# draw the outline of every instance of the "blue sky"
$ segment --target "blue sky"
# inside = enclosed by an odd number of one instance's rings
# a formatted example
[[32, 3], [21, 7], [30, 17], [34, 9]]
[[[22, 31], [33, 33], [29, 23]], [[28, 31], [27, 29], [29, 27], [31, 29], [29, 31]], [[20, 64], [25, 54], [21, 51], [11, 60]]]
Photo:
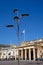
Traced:
[[[27, 17], [22, 18], [24, 17], [22, 17], [20, 23], [21, 21], [20, 28], [20, 33], [24, 30], [22, 29], [25, 29], [25, 40], [27, 41], [34, 40], [38, 39], [43, 38], [43, 0], [0, 0], [0, 44], [14, 44], [18, 45], [17, 35], [15, 29], [15, 28], [10, 29], [5, 27], [6, 25], [10, 24], [14, 24], [15, 27], [16, 25], [16, 21], [13, 19], [15, 15], [13, 11], [15, 8], [18, 8], [19, 12], [18, 11], [18, 16], [19, 16], [23, 13], [27, 13], [31, 15]], [[20, 34], [20, 44], [24, 39], [24, 36]]]

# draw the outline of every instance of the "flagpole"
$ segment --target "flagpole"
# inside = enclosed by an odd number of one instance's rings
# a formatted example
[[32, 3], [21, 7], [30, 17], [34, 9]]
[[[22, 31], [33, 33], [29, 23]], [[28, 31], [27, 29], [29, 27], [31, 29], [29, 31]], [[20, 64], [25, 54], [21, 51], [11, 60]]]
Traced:
[[25, 28], [24, 30], [24, 42], [25, 40]]

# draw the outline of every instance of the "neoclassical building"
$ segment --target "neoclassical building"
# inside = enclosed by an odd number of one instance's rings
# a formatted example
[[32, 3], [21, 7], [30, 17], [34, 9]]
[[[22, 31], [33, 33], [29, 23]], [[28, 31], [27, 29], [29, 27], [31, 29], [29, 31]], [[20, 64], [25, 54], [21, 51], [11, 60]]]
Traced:
[[[19, 56], [19, 60], [29, 60], [29, 61], [33, 60], [34, 61], [38, 58], [43, 58], [43, 39], [38, 39], [40, 40], [29, 41], [31, 42], [25, 42], [27, 41], [22, 42], [20, 46], [11, 46], [7, 49], [6, 47], [7, 51], [7, 57], [8, 59], [11, 55], [14, 56], [14, 59], [17, 60]], [[4, 48], [1, 50], [0, 51], [0, 59], [2, 59], [4, 55], [3, 54], [3, 49], [4, 49], [4, 52], [6, 52], [5, 48]], [[9, 56], [8, 53], [11, 53]], [[10, 48], [10, 49], [9, 50], [9, 48]], [[6, 57], [6, 54], [5, 55]]]

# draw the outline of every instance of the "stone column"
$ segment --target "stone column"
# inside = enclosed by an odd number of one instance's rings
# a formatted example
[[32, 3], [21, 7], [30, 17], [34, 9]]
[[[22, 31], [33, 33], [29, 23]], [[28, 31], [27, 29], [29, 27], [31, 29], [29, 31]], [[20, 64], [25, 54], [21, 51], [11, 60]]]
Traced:
[[33, 48], [33, 60], [35, 61], [36, 60], [35, 55], [35, 48]]
[[37, 58], [40, 58], [40, 51], [38, 47], [37, 52]]
[[21, 51], [21, 57], [23, 61], [23, 48]]
[[27, 60], [27, 49], [25, 49], [25, 60]]
[[31, 59], [31, 49], [29, 47], [29, 62]]
[[15, 59], [16, 61], [16, 56], [17, 50], [15, 50]]
[[15, 56], [15, 61], [16, 59], [16, 54]]

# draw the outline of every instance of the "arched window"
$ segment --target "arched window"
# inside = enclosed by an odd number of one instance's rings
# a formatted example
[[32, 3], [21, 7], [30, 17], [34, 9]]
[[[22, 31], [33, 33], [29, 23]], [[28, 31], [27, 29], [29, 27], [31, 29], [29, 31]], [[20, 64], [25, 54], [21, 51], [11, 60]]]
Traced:
[[9, 52], [8, 55], [11, 55], [11, 52]]

